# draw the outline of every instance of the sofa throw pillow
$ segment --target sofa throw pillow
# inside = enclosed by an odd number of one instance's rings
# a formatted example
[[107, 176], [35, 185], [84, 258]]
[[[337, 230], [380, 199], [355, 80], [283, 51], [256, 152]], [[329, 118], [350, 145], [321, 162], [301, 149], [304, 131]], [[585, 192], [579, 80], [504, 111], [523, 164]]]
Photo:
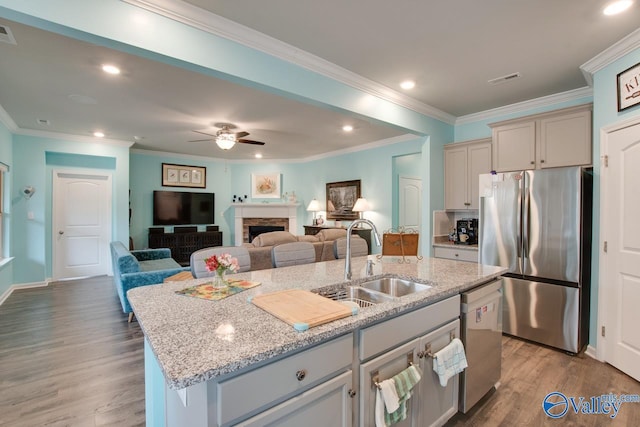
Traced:
[[317, 242], [320, 240], [314, 235], [300, 235], [296, 237], [299, 242], [308, 242], [312, 243]]
[[275, 231], [258, 235], [251, 243], [256, 247], [260, 247], [271, 246], [297, 241], [296, 237], [290, 233], [286, 231]]
[[335, 240], [339, 238], [346, 237], [346, 229], [324, 229], [319, 232], [316, 235], [320, 241], [330, 241]]

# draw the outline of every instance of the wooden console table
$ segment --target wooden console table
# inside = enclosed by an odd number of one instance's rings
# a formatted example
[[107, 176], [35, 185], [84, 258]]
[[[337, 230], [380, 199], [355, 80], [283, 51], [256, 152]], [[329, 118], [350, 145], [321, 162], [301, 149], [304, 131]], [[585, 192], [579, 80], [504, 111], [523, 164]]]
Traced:
[[[368, 249], [368, 253], [371, 254], [371, 228], [352, 228], [352, 234], [357, 234], [367, 242]], [[324, 229], [341, 229], [348, 230], [344, 227], [318, 226], [308, 225], [304, 225], [305, 235], [315, 235], [319, 232]]]
[[190, 255], [197, 250], [209, 247], [222, 246], [222, 232], [218, 231], [188, 232], [178, 232], [171, 233], [155, 232], [150, 228], [149, 237], [148, 248], [168, 248], [171, 250], [172, 258], [182, 266], [188, 266], [190, 263]]

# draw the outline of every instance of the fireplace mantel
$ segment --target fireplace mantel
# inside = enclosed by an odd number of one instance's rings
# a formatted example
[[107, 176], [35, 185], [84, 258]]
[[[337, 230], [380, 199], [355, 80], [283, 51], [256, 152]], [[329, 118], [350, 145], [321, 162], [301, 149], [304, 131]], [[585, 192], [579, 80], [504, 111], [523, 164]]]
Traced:
[[301, 205], [298, 203], [233, 203], [230, 205], [234, 207], [234, 216], [235, 246], [241, 246], [243, 242], [243, 218], [288, 218], [288, 229], [294, 233], [297, 228], [297, 208]]

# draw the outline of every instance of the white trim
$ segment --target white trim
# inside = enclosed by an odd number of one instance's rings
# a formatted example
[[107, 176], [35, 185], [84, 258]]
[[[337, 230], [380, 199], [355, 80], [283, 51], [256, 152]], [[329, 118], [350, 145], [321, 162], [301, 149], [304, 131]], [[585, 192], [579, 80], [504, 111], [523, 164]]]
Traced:
[[37, 130], [18, 128], [12, 132], [17, 135], [32, 136], [46, 138], [61, 139], [67, 141], [101, 144], [112, 145], [127, 148], [132, 146], [135, 142], [130, 141], [106, 138], [97, 138], [93, 136], [89, 136], [75, 135], [71, 134]]
[[456, 126], [463, 124], [469, 123], [501, 117], [506, 115], [525, 112], [533, 109], [547, 107], [554, 107], [560, 103], [573, 101], [588, 97], [593, 96], [593, 89], [588, 87], [581, 88], [529, 100], [480, 112], [458, 117], [455, 122]]
[[10, 132], [14, 133], [19, 129], [17, 125], [14, 120], [13, 120], [5, 109], [0, 104], [0, 122], [6, 126]]
[[200, 8], [179, 0], [120, 0], [127, 3], [212, 34], [238, 43], [325, 76], [360, 90], [364, 92], [449, 124], [455, 124], [455, 116], [424, 103], [418, 101], [406, 95], [368, 79], [312, 54], [301, 50], [289, 44]]
[[30, 288], [45, 287], [49, 285], [50, 281], [46, 281], [42, 282], [38, 282], [19, 284], [14, 284], [9, 287], [0, 297], [0, 306], [4, 303], [15, 290], [26, 289]]
[[597, 357], [597, 352], [596, 348], [590, 345], [588, 345], [584, 353], [586, 355], [594, 359], [599, 360]]
[[602, 69], [636, 49], [640, 48], [640, 30], [639, 28], [625, 37], [580, 66], [580, 68], [589, 86], [593, 86], [593, 74]]

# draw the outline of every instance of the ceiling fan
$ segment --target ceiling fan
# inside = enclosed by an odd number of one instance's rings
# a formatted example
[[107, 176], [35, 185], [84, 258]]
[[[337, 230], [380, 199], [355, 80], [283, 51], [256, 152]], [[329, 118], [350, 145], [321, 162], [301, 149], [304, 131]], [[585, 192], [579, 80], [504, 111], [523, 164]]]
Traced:
[[213, 139], [220, 148], [224, 150], [229, 150], [237, 143], [242, 143], [256, 145], [265, 145], [265, 143], [263, 142], [246, 139], [243, 137], [250, 135], [248, 132], [235, 132], [231, 131], [237, 127], [232, 124], [222, 123], [216, 123], [215, 126], [221, 128], [214, 134], [210, 134], [205, 132], [194, 130], [194, 132], [212, 137], [205, 139], [188, 141], [192, 142], [208, 141]]

